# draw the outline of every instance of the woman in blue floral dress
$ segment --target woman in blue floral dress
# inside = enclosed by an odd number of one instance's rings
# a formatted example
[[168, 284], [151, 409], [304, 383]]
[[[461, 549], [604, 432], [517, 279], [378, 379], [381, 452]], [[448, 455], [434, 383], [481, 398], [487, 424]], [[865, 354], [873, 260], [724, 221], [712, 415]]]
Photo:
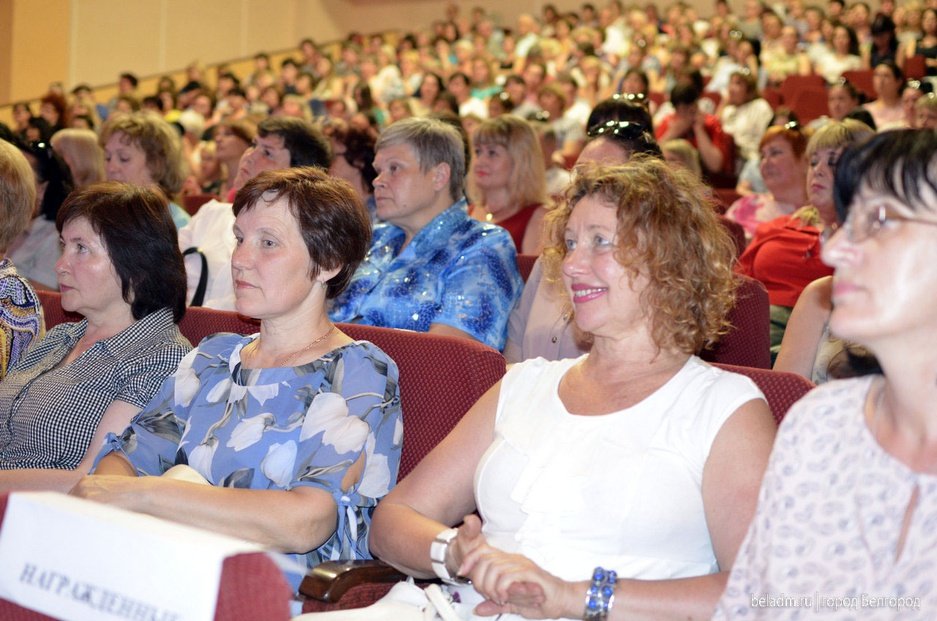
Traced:
[[[311, 566], [323, 560], [368, 558], [367, 538], [373, 506], [396, 482], [402, 435], [396, 365], [376, 345], [351, 339], [328, 320], [325, 304], [343, 289], [369, 245], [370, 227], [367, 212], [349, 185], [310, 167], [263, 173], [239, 192], [234, 202], [236, 247], [231, 260], [239, 313], [261, 319], [259, 335], [218, 334], [206, 338], [182, 362], [157, 395], [120, 436], [110, 436], [91, 476], [85, 477], [72, 492], [80, 496], [258, 542], [304, 559]], [[202, 479], [211, 485], [192, 485], [192, 479]]]

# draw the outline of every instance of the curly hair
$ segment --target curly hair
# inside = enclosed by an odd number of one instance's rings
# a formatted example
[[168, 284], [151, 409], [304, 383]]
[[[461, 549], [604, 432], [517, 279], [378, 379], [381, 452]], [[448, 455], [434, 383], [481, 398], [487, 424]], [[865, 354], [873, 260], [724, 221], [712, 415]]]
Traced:
[[692, 354], [713, 343], [730, 328], [727, 316], [735, 301], [736, 280], [733, 275], [734, 247], [729, 234], [719, 221], [704, 184], [687, 171], [672, 167], [660, 159], [637, 155], [623, 165], [613, 167], [588, 164], [577, 170], [576, 178], [567, 190], [566, 202], [546, 215], [547, 246], [543, 259], [547, 280], [559, 282], [561, 266], [566, 254], [565, 230], [572, 212], [581, 200], [589, 196], [600, 198], [616, 210], [617, 222], [615, 259], [633, 275], [643, 274], [648, 280], [648, 286], [640, 295], [640, 304], [650, 319], [652, 338], [659, 349], [672, 348]]

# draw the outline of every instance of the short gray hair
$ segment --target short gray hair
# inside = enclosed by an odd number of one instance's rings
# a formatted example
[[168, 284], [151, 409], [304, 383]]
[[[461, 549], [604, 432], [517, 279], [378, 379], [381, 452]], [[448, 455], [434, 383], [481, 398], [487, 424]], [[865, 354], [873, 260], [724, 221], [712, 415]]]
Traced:
[[465, 168], [464, 144], [458, 131], [453, 127], [441, 121], [430, 118], [407, 118], [393, 123], [382, 132], [375, 146], [375, 152], [379, 152], [383, 148], [400, 144], [409, 144], [417, 154], [421, 171], [425, 173], [431, 168], [441, 163], [447, 164], [450, 169], [450, 178], [449, 182], [450, 196], [453, 202], [462, 198], [464, 194]]

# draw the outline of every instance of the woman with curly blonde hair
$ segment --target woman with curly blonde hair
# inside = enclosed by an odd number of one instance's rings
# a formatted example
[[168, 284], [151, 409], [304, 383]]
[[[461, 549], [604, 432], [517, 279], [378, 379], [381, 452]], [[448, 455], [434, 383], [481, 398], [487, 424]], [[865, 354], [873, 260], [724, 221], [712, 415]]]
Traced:
[[692, 353], [722, 332], [733, 297], [732, 244], [708, 202], [701, 182], [659, 160], [638, 157], [621, 166], [581, 168], [568, 193], [568, 204], [547, 214], [546, 274], [561, 280], [579, 325], [594, 341], [588, 354], [551, 362], [540, 358], [517, 363], [466, 415], [449, 436], [381, 502], [375, 513], [370, 542], [372, 553], [415, 577], [440, 577], [451, 584], [464, 576], [456, 606], [481, 616], [503, 614], [503, 618], [701, 618], [708, 615], [718, 599], [756, 504], [757, 492], [774, 436], [775, 424], [760, 392], [749, 379], [708, 365]]

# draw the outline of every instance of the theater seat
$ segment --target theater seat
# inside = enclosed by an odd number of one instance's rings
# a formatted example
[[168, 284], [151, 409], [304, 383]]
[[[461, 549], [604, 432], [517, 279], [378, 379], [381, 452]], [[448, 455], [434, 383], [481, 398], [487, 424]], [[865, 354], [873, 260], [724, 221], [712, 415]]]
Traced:
[[714, 346], [701, 352], [700, 356], [707, 361], [765, 369], [771, 369], [770, 348], [770, 309], [767, 291], [761, 281], [736, 273], [735, 277], [739, 283], [736, 294], [736, 302], [730, 311], [728, 319], [732, 327]]
[[793, 373], [717, 363], [720, 368], [747, 376], [752, 379], [765, 396], [769, 406], [776, 421], [780, 424], [790, 407], [812, 389], [816, 386], [804, 377]]

